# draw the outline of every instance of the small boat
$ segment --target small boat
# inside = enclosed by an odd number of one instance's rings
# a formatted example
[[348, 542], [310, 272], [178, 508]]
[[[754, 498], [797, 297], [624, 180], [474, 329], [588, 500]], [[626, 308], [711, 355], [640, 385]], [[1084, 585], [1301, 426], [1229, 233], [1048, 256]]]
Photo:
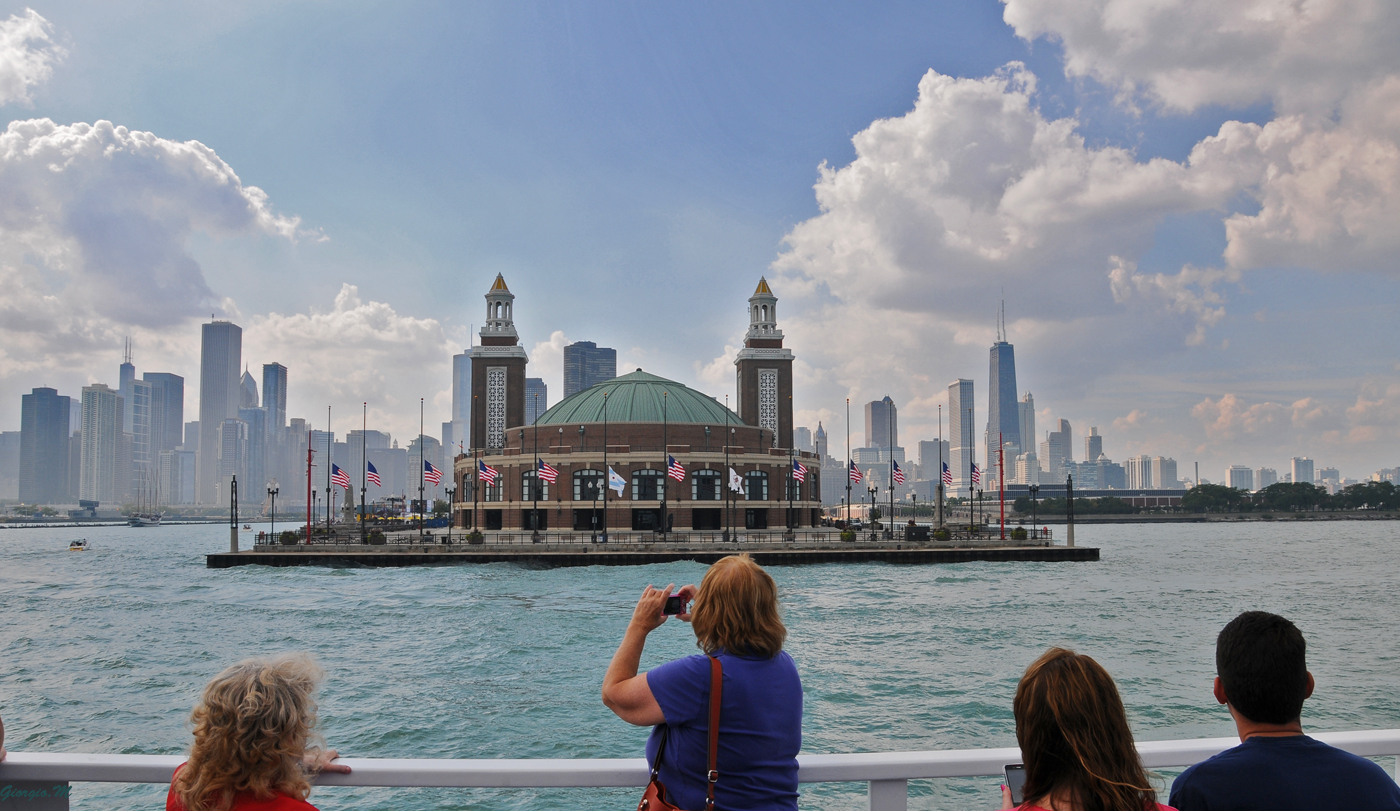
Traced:
[[251, 531], [251, 527], [249, 524], [245, 524], [241, 527], [243, 531]]
[[140, 527], [159, 526], [163, 515], [162, 513], [138, 513], [129, 516], [128, 525], [134, 527]]
[[77, 539], [70, 542], [69, 551], [87, 551], [89, 547], [86, 539]]

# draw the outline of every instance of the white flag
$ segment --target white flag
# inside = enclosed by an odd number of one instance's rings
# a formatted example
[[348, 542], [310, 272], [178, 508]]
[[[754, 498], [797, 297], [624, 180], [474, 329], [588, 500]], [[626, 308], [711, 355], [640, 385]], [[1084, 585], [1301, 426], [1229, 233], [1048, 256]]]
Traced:
[[613, 469], [609, 466], [609, 488], [613, 490], [617, 493], [618, 497], [622, 497], [626, 484], [625, 480]]
[[729, 468], [729, 487], [733, 492], [742, 494], [743, 490], [743, 480], [733, 468]]

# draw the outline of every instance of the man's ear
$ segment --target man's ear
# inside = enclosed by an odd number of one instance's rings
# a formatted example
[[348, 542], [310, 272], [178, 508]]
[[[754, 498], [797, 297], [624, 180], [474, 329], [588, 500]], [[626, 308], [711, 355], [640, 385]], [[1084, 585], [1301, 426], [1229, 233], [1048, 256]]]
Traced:
[[1307, 674], [1307, 684], [1304, 699], [1310, 698], [1314, 691], [1315, 686], [1315, 682], [1312, 675], [1309, 671]]
[[[1218, 703], [1223, 705], [1228, 704], [1228, 699], [1225, 692], [1222, 679], [1218, 676], [1214, 678], [1213, 689], [1213, 693]], [[1310, 678], [1310, 686], [1311, 684], [1311, 675]], [[1311, 692], [1311, 685], [1309, 690]]]

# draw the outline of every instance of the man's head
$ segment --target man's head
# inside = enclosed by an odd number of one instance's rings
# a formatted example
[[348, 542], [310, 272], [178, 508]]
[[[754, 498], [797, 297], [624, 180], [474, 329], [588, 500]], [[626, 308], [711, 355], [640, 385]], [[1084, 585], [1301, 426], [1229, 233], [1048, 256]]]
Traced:
[[1249, 611], [1241, 614], [1224, 627], [1217, 638], [1216, 659], [1219, 689], [1233, 709], [1251, 721], [1267, 724], [1287, 724], [1299, 720], [1304, 701], [1311, 694], [1312, 682], [1306, 666], [1306, 642], [1297, 627], [1281, 616], [1259, 611]]

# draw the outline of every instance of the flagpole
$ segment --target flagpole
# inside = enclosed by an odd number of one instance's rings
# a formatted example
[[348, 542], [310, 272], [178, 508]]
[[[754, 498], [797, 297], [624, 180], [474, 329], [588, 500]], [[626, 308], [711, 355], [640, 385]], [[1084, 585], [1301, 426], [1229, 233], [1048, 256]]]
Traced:
[[895, 461], [893, 457], [893, 441], [894, 407], [892, 400], [890, 408], [887, 412], [887, 426], [889, 433], [888, 451], [889, 455], [889, 496], [890, 514], [887, 520], [888, 524], [889, 537], [892, 541], [894, 535], [893, 531], [894, 523], [894, 469]]
[[1002, 433], [999, 431], [998, 465], [999, 479], [1001, 540], [1005, 541], [1005, 512], [1004, 469], [1004, 450]]
[[661, 494], [660, 528], [663, 540], [668, 539], [667, 503], [667, 490], [669, 486], [665, 483], [669, 480], [670, 473], [668, 435], [668, 392], [663, 389], [663, 438], [662, 449], [663, 475], [660, 480]]
[[327, 508], [327, 520], [328, 540], [332, 539], [331, 533], [332, 529], [332, 501], [333, 497], [331, 483], [331, 469], [333, 462], [333, 436], [331, 432], [331, 406], [328, 405], [327, 438], [327, 453], [326, 462], [327, 484], [326, 488], [327, 496], [326, 502]]
[[367, 400], [361, 405], [360, 422], [360, 542], [365, 544], [364, 511], [364, 493], [370, 484], [367, 479], [370, 468], [370, 440], [368, 428], [370, 424], [370, 404]]
[[729, 397], [726, 393], [726, 431], [723, 439], [725, 451], [725, 471], [722, 475], [724, 485], [725, 504], [724, 508], [725, 516], [725, 526], [723, 537], [725, 542], [729, 542], [731, 529], [731, 520], [730, 491], [728, 479], [730, 466], [729, 453]]
[[608, 428], [607, 405], [609, 392], [605, 391], [603, 395], [603, 414], [604, 422], [603, 445], [603, 456], [605, 487], [603, 494], [603, 521], [602, 542], [606, 544], [608, 535], [608, 498], [607, 494], [611, 489], [611, 470], [608, 465], [607, 447], [608, 443]]
[[535, 539], [538, 540], [539, 526], [539, 516], [538, 505], [540, 485], [539, 471], [540, 465], [538, 450], [538, 420], [539, 416], [538, 399], [538, 390], [534, 394], [534, 410], [535, 418], [532, 424], [533, 448], [535, 468], [532, 491], [533, 503], [531, 524]]
[[[975, 444], [968, 453], [969, 465], [969, 505], [970, 525], [976, 526], [975, 499], [975, 483], [973, 479], [973, 469], [975, 465]], [[969, 407], [966, 432], [968, 441], [973, 441], [973, 408]], [[963, 445], [966, 450], [968, 445]]]
[[[472, 472], [473, 506], [471, 526], [473, 531], [477, 531], [478, 492], [479, 476], [479, 467], [480, 463], [477, 454], [478, 449], [474, 446], [472, 455], [473, 461]], [[474, 428], [478, 412], [477, 395], [474, 394], [472, 408], [472, 425], [469, 432]]]
[[852, 462], [850, 451], [849, 420], [849, 396], [846, 400], [845, 426], [846, 442], [846, 455], [848, 462], [845, 478], [846, 480], [846, 500], [847, 522], [849, 524], [851, 517], [851, 485], [850, 466]]
[[419, 539], [422, 543], [424, 515], [426, 511], [426, 505], [424, 501], [424, 463], [426, 459], [423, 444], [424, 398], [420, 398], [420, 423], [419, 446], [420, 462], [418, 466], [419, 478], [418, 490], [419, 494], [419, 528]]
[[945, 491], [944, 490], [943, 475], [944, 461], [942, 452], [941, 415], [941, 403], [938, 407], [938, 453], [939, 465], [937, 473], [936, 491], [937, 501], [935, 518], [938, 526], [943, 527], [943, 516]]

